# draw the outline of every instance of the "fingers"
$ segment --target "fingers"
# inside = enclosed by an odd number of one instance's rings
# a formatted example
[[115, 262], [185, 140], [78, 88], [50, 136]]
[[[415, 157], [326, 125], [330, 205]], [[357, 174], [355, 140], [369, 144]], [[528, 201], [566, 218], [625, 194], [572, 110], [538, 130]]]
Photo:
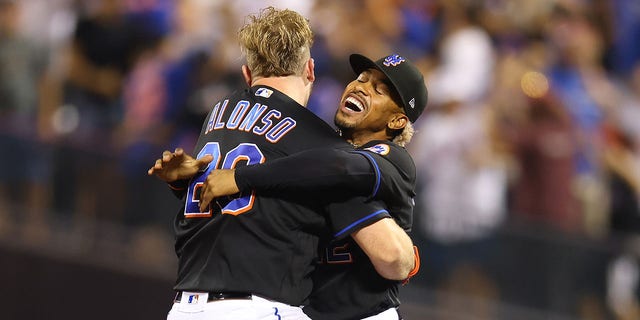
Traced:
[[173, 151], [175, 152], [172, 152], [168, 150], [163, 151], [162, 156], [162, 161], [166, 163], [171, 161], [171, 160], [175, 158], [179, 158], [184, 156], [184, 150], [181, 148], [177, 148]]
[[174, 158], [180, 157], [184, 156], [184, 151], [180, 148], [176, 148], [174, 152], [172, 153], [171, 151], [167, 150], [163, 151], [161, 158], [156, 160], [153, 167], [148, 171], [149, 175], [153, 173], [153, 171], [160, 170], [163, 168], [162, 164], [171, 162]]
[[166, 150], [162, 152], [161, 158], [156, 160], [154, 164], [148, 171], [148, 175], [158, 174], [164, 170], [164, 164], [168, 164], [177, 158], [184, 157], [184, 150], [181, 148], [176, 148], [173, 152]]
[[[198, 171], [206, 168], [213, 160], [213, 155], [209, 154], [204, 155], [200, 159], [196, 159], [185, 153], [182, 148], [175, 148], [173, 152], [167, 150], [163, 151], [161, 157], [157, 159], [151, 168], [147, 170], [148, 175], [155, 175], [165, 181], [173, 181], [177, 179], [184, 179], [193, 177]], [[214, 188], [208, 184], [212, 183], [208, 178], [200, 189], [200, 199], [199, 208], [201, 212], [207, 211], [213, 198]]]
[[207, 154], [202, 157], [202, 158], [196, 160], [198, 165], [199, 169], [202, 169], [206, 167], [209, 163], [213, 161], [213, 156], [209, 154]]
[[211, 202], [216, 196], [216, 186], [214, 183], [216, 174], [221, 170], [212, 170], [207, 176], [201, 188], [200, 201], [199, 207], [201, 212], [204, 212], [209, 206]]
[[161, 159], [157, 159], [154, 164], [148, 171], [148, 175], [152, 175], [158, 171], [161, 171], [163, 168], [162, 164], [163, 160]]
[[204, 212], [208, 207], [211, 200], [213, 198], [211, 194], [211, 188], [209, 188], [209, 186], [210, 180], [208, 175], [200, 189], [200, 199], [199, 206], [200, 212]]
[[169, 162], [173, 157], [174, 156], [173, 153], [167, 150], [165, 150], [162, 154], [162, 161], [165, 162]]
[[203, 212], [208, 208], [211, 201], [213, 197], [210, 191], [211, 189], [207, 187], [208, 183], [208, 179], [207, 179], [201, 188], [200, 199], [199, 206], [200, 212]]
[[206, 199], [201, 199], [200, 202], [199, 207], [199, 211], [202, 212], [206, 212], [210, 201], [204, 200]]

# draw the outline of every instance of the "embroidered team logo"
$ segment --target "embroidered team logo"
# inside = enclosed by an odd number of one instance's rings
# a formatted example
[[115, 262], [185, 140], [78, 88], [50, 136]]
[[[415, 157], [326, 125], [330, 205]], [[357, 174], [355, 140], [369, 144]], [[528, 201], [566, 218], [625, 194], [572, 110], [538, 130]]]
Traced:
[[392, 66], [396, 66], [403, 62], [407, 61], [402, 57], [397, 54], [393, 54], [385, 58], [383, 64], [388, 67]]
[[273, 93], [273, 91], [269, 89], [265, 88], [259, 88], [255, 93], [256, 96], [260, 96], [265, 98], [269, 98]]
[[364, 149], [381, 155], [386, 155], [390, 152], [390, 148], [389, 145], [385, 144], [379, 144], [375, 145]]

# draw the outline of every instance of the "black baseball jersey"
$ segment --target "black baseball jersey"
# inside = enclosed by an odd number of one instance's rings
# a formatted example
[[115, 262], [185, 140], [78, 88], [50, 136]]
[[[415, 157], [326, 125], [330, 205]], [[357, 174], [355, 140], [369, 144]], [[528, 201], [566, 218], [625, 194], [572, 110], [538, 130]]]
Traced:
[[209, 172], [215, 168], [231, 169], [238, 166], [262, 163], [311, 148], [331, 146], [338, 148], [349, 146], [325, 122], [284, 94], [268, 86], [256, 86], [233, 94], [213, 107], [203, 127], [194, 152], [198, 158], [210, 153], [214, 158], [209, 167], [189, 181], [185, 194], [185, 206], [177, 215], [174, 225], [176, 237], [175, 247], [179, 262], [175, 290], [219, 292], [248, 292], [293, 305], [302, 305], [309, 296], [312, 286], [311, 272], [317, 257], [317, 249], [320, 232], [326, 229], [323, 202], [311, 201], [312, 196], [293, 193], [278, 198], [262, 195], [258, 192], [248, 192], [232, 197], [214, 199], [211, 211], [204, 213], [198, 211], [199, 190]]
[[[236, 180], [241, 190], [250, 188], [285, 193], [289, 190], [321, 190], [338, 194], [360, 194], [356, 198], [341, 200], [330, 205], [331, 233], [326, 235], [320, 245], [322, 258], [314, 275], [314, 288], [309, 304], [303, 310], [313, 319], [359, 319], [373, 315], [400, 304], [398, 297], [398, 282], [385, 279], [379, 275], [366, 255], [349, 235], [364, 226], [391, 215], [406, 232], [411, 230], [416, 178], [415, 165], [407, 150], [388, 141], [373, 141], [355, 150], [332, 150], [326, 149], [310, 150], [260, 166], [251, 166], [240, 168], [236, 171]], [[355, 216], [376, 218], [357, 223], [347, 224]], [[265, 181], [265, 176], [273, 177]]]

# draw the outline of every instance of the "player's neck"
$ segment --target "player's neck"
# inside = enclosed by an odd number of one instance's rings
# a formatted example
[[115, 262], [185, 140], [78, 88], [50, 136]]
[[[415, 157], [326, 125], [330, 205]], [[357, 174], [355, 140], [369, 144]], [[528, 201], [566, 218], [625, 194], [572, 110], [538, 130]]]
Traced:
[[288, 76], [284, 77], [269, 77], [253, 79], [251, 86], [264, 85], [269, 86], [285, 94], [301, 105], [306, 107], [310, 94], [310, 83], [305, 83], [301, 77], [297, 76]]
[[359, 147], [364, 145], [371, 141], [378, 140], [387, 140], [390, 138], [383, 132], [379, 132], [359, 131], [351, 129], [341, 129], [341, 134], [344, 139], [350, 143], [355, 147]]

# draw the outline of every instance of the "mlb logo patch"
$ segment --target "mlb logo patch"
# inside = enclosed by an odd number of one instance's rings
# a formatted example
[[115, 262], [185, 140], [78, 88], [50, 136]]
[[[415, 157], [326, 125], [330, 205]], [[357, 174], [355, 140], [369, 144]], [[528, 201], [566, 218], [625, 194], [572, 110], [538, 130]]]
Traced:
[[265, 98], [269, 98], [273, 93], [273, 91], [269, 89], [265, 88], [259, 88], [255, 93], [256, 96], [260, 96]]
[[390, 148], [389, 145], [385, 144], [379, 144], [375, 145], [364, 149], [381, 155], [386, 155], [390, 152]]
[[397, 54], [393, 54], [385, 58], [383, 65], [387, 66], [388, 67], [392, 66], [396, 66], [406, 61], [405, 59]]

